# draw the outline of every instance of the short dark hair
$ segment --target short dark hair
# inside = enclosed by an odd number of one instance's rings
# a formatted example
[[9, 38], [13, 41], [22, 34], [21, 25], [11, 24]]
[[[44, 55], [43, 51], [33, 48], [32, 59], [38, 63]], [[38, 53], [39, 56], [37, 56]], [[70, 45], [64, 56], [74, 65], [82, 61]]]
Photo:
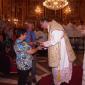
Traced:
[[22, 28], [18, 28], [18, 30], [16, 32], [17, 38], [21, 36], [19, 35], [21, 35], [27, 32], [26, 29]]

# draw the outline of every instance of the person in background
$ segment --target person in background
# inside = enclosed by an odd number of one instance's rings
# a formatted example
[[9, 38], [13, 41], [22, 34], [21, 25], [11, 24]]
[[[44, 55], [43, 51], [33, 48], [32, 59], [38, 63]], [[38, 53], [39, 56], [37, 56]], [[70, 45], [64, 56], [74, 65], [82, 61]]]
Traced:
[[[35, 48], [36, 38], [36, 36], [34, 30], [34, 24], [33, 23], [29, 21], [30, 22], [25, 23], [26, 27], [27, 33], [25, 41], [33, 48]], [[36, 58], [35, 57], [37, 56], [33, 55], [32, 68], [32, 76], [33, 82], [37, 83], [36, 82], [36, 77], [35, 79], [36, 73]]]
[[66, 32], [68, 37], [78, 37], [79, 35], [75, 21], [71, 21], [66, 25], [64, 25], [64, 29]]
[[[32, 58], [33, 60], [32, 54], [34, 54], [38, 49], [37, 48], [33, 49], [25, 40], [27, 35], [27, 31], [24, 29], [19, 29], [17, 32], [17, 38], [14, 45], [14, 49], [16, 54], [16, 62], [19, 76], [18, 83], [18, 85], [26, 85], [27, 81], [27, 77], [29, 76], [29, 72], [32, 67]], [[32, 85], [30, 84], [28, 83], [28, 85]]]
[[79, 37], [83, 37], [84, 33], [83, 35], [84, 32], [83, 32], [85, 29], [85, 22], [81, 20], [80, 19], [80, 24], [78, 25], [77, 30], [80, 32], [81, 36]]
[[[36, 33], [36, 41], [39, 45], [39, 42], [43, 42], [47, 40], [47, 35], [45, 31], [44, 32], [43, 28], [40, 27], [40, 24], [36, 30], [35, 35]], [[41, 56], [47, 57], [48, 52], [47, 54], [47, 49], [42, 49], [37, 52], [37, 56], [43, 57]]]
[[33, 47], [36, 40], [36, 36], [34, 30], [34, 24], [32, 22], [28, 22], [26, 23], [27, 35], [25, 41], [30, 45]]
[[39, 44], [43, 47], [48, 47], [48, 62], [50, 67], [52, 67], [52, 72], [54, 80], [54, 84], [57, 85], [61, 85], [65, 83], [67, 84], [71, 80], [72, 72], [72, 64], [75, 59], [75, 55], [72, 48], [68, 38], [64, 32], [64, 30], [62, 26], [57, 22], [55, 20], [49, 21], [45, 20], [41, 20], [41, 27], [48, 30], [48, 40], [44, 42], [42, 42]]
[[7, 55], [6, 57], [5, 50], [5, 45], [4, 38], [2, 33], [0, 33], [0, 72], [2, 72], [5, 76], [9, 76], [10, 71], [10, 67], [11, 63], [10, 64], [10, 59]]
[[35, 32], [36, 36], [36, 40], [37, 42], [46, 41], [47, 40], [47, 36], [44, 30], [40, 27], [38, 27]]

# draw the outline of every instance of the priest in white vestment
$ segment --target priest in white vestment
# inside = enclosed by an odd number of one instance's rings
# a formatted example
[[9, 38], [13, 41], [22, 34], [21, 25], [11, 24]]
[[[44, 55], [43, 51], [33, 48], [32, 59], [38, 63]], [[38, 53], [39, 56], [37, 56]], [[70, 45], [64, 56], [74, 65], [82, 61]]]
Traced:
[[70, 43], [68, 38], [64, 32], [64, 30], [62, 26], [54, 20], [50, 21], [51, 22], [46, 21], [42, 20], [44, 21], [41, 21], [41, 27], [43, 28], [47, 28], [48, 30], [48, 41], [42, 42], [41, 43], [42, 46], [47, 47], [48, 47], [48, 63], [51, 68], [52, 66], [52, 72], [54, 80], [54, 84], [57, 85], [59, 85], [64, 82], [69, 83], [69, 80], [71, 80], [72, 72], [72, 64], [75, 59], [76, 58], [73, 50]]

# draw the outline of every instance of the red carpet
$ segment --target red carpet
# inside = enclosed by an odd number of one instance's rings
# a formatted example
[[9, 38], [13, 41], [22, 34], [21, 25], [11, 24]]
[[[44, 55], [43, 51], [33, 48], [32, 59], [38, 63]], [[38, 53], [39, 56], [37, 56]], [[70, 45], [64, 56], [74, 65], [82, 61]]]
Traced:
[[[78, 66], [73, 66], [73, 69], [72, 78], [69, 84], [70, 85], [81, 85], [82, 79], [82, 67], [77, 65]], [[52, 77], [53, 76], [49, 75], [45, 77], [44, 77], [39, 81], [39, 85], [52, 85]], [[17, 65], [13, 64], [12, 63], [11, 72], [17, 72], [16, 66]]]
[[[81, 85], [82, 79], [82, 67], [80, 66], [74, 66], [73, 68], [73, 72], [71, 81], [70, 81], [69, 85]], [[52, 78], [49, 74], [49, 76], [44, 77], [39, 81], [39, 85], [52, 85]]]
[[16, 73], [17, 72], [16, 61], [13, 61], [11, 64], [10, 73]]

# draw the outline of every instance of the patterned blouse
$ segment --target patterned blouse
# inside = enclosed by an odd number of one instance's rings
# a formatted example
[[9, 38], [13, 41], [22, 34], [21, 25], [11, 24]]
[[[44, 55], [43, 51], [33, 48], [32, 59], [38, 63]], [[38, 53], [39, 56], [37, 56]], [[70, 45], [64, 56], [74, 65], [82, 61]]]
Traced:
[[27, 49], [28, 51], [31, 47], [24, 41], [20, 41], [22, 40], [17, 39], [15, 43], [14, 48], [16, 55], [16, 60], [17, 68], [20, 70], [29, 70], [32, 66], [32, 56], [31, 55], [27, 53]]

